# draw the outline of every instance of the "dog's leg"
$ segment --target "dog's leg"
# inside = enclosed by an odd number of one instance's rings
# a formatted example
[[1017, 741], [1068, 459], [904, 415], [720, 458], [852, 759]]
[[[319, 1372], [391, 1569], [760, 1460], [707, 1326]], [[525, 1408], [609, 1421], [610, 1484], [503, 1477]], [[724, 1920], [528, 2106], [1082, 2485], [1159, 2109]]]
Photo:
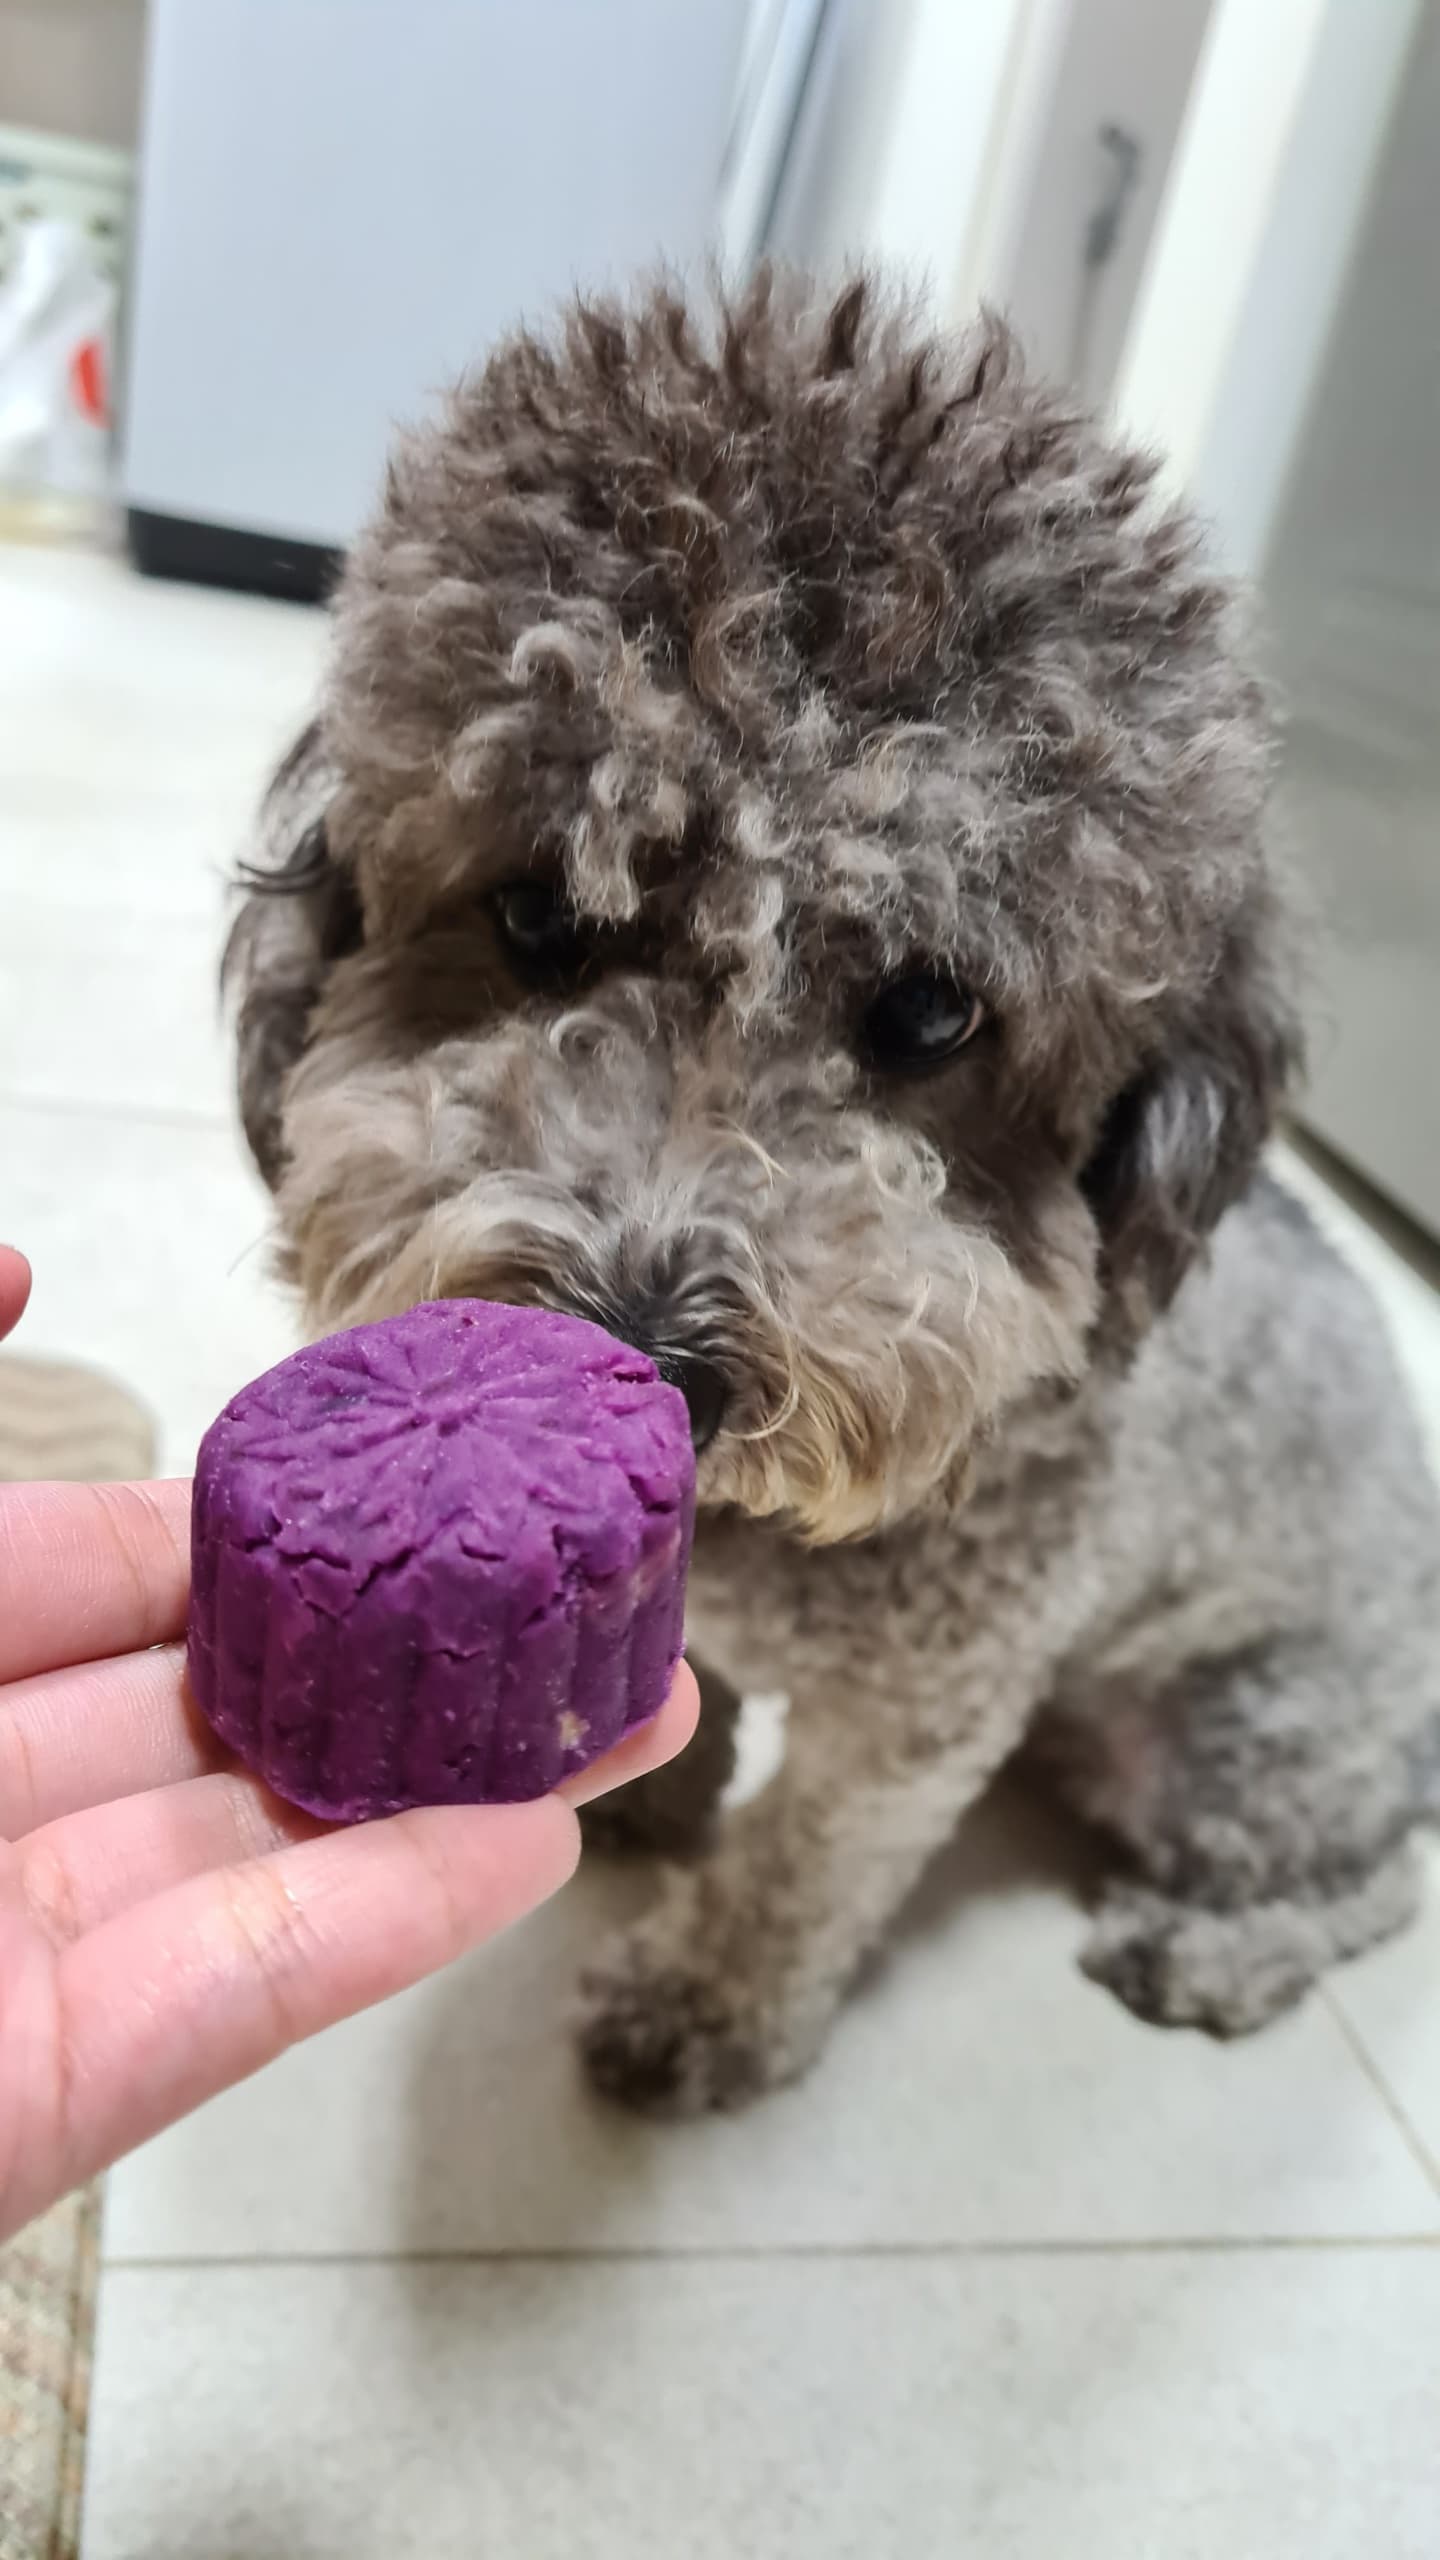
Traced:
[[585, 1808], [580, 1817], [586, 1847], [616, 1853], [647, 1852], [682, 1858], [698, 1854], [711, 1840], [718, 1803], [734, 1771], [739, 1697], [733, 1688], [707, 1666], [691, 1658], [701, 1691], [702, 1711], [695, 1737], [674, 1761]]
[[592, 2076], [605, 2093], [654, 2112], [683, 2114], [736, 2105], [799, 2074], [816, 2058], [848, 1984], [925, 1865], [1017, 1737], [1023, 1718], [988, 1710], [963, 1739], [923, 1739], [902, 1726], [895, 1698], [850, 1693], [841, 1711], [810, 1715], [797, 1697], [784, 1766], [758, 1798], [727, 1816], [712, 1856], [666, 1873], [658, 1905], [587, 1974], [582, 2048]]
[[1367, 1713], [1361, 1676], [1337, 1646], [1291, 1641], [1248, 1649], [1222, 1662], [1193, 1667], [1161, 1700], [1146, 1702], [1120, 1692], [1090, 1699], [1072, 1720], [1062, 1709], [1048, 1740], [1082, 1744], [1051, 1760], [1071, 1801], [1121, 1841], [1133, 1864], [1103, 1895], [1081, 1962], [1085, 1970], [1148, 2020], [1232, 2035], [1256, 2028], [1298, 1999], [1327, 1967], [1402, 1927], [1416, 1908], [1418, 1881], [1407, 1838], [1420, 1813], [1409, 1717]]

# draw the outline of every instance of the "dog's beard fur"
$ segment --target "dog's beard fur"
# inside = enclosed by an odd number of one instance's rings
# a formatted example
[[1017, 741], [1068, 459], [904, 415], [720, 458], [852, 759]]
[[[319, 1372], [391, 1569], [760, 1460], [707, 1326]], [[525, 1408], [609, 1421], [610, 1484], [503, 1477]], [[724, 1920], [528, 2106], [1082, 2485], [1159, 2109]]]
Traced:
[[714, 1365], [730, 1391], [724, 1426], [701, 1466], [701, 1500], [783, 1519], [811, 1540], [851, 1538], [958, 1490], [979, 1441], [1030, 1386], [1078, 1372], [1095, 1306], [1095, 1233], [1078, 1192], [1057, 1190], [1025, 1276], [997, 1238], [949, 1196], [944, 1163], [926, 1138], [864, 1108], [843, 1057], [756, 1056], [688, 991], [638, 979], [616, 981], [551, 1020], [519, 1013], [480, 1037], [447, 1039], [409, 1062], [377, 1061], [373, 1042], [340, 1029], [317, 1042], [292, 1078], [286, 1121], [290, 1155], [279, 1204], [289, 1270], [316, 1331], [374, 1319], [430, 1298], [459, 1294], [543, 1304], [593, 1318], [624, 1338]]

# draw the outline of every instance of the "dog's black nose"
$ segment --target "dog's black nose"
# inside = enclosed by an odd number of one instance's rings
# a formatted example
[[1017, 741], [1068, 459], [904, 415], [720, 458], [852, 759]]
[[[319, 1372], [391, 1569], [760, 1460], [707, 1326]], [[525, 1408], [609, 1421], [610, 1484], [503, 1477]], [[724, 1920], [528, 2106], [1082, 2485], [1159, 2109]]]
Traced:
[[701, 1355], [663, 1350], [650, 1353], [661, 1375], [684, 1395], [689, 1413], [692, 1441], [697, 1454], [703, 1452], [715, 1438], [723, 1420], [729, 1396], [728, 1384], [718, 1367]]
[[[616, 1293], [601, 1320], [615, 1337], [650, 1358], [663, 1379], [683, 1395], [689, 1412], [692, 1442], [698, 1455], [718, 1436], [730, 1399], [730, 1381], [721, 1366], [703, 1350], [677, 1342], [674, 1318], [658, 1288], [633, 1294]], [[592, 1315], [599, 1311], [593, 1301], [580, 1311]]]

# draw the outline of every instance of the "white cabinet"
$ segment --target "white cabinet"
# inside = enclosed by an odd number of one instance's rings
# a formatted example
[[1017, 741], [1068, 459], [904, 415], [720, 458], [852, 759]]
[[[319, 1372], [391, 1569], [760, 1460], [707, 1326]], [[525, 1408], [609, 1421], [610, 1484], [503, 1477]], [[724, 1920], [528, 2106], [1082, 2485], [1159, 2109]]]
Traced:
[[289, 545], [343, 545], [368, 504], [394, 420], [410, 415], [522, 313], [541, 314], [574, 283], [622, 279], [660, 259], [694, 265], [711, 241], [748, 8], [738, 0], [322, 0], [152, 0], [123, 453], [123, 494], [152, 540], [238, 534], [229, 556], [240, 573], [246, 537], [270, 537], [278, 569]]

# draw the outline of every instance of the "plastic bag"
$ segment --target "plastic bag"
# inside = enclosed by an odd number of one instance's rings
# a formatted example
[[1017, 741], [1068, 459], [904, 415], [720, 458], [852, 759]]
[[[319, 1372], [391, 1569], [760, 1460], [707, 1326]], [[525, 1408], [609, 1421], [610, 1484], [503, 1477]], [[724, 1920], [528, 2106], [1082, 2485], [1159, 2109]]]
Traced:
[[85, 237], [75, 225], [62, 220], [36, 220], [20, 226], [16, 261], [0, 292], [0, 487], [56, 491], [82, 497], [103, 496], [110, 481], [110, 393], [116, 298], [114, 285], [97, 269]]

